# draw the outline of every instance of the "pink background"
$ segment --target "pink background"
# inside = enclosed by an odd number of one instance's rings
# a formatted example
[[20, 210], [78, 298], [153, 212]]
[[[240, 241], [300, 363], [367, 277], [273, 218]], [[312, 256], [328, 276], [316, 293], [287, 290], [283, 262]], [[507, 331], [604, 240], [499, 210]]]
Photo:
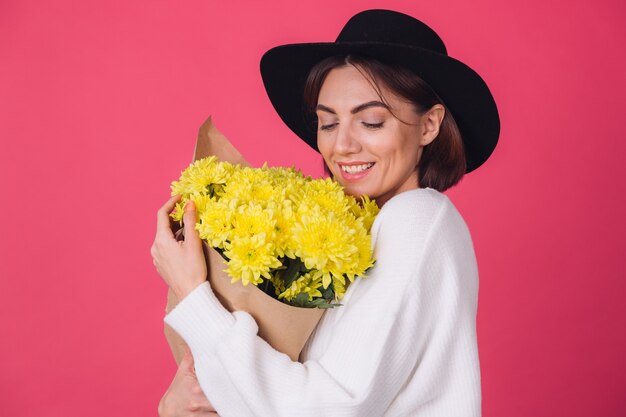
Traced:
[[442, 36], [451, 55], [469, 64], [487, 80], [499, 106], [502, 124], [501, 141], [491, 160], [449, 193], [472, 231], [480, 268], [479, 345], [482, 371], [484, 416], [621, 416], [626, 414], [625, 225], [626, 131], [624, 124], [626, 13], [622, 0], [505, 2], [496, 0], [380, 1], [339, 2], [335, 0], [250, 2], [227, 1], [3, 1], [0, 6], [0, 175], [3, 185], [1, 211], [3, 222], [0, 244], [0, 416], [155, 416], [157, 404], [176, 370], [161, 331], [166, 287], [154, 271], [149, 254], [157, 209], [169, 195], [168, 185], [189, 162], [197, 128], [208, 114], [253, 164], [296, 165], [309, 174], [321, 174], [321, 158], [294, 137], [275, 114], [263, 89], [257, 65], [264, 50], [282, 43], [333, 40], [347, 19], [361, 9], [382, 7], [400, 10], [422, 19]]

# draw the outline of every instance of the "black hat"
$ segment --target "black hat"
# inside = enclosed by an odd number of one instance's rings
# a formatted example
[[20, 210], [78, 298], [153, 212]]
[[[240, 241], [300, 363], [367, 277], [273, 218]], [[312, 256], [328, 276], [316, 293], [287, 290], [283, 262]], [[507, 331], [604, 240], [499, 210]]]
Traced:
[[499, 116], [495, 102], [485, 82], [475, 71], [461, 62], [447, 55], [446, 47], [438, 35], [429, 27], [415, 18], [398, 12], [386, 10], [368, 10], [357, 14], [348, 21], [335, 42], [294, 44], [283, 45], [271, 49], [264, 54], [261, 60], [261, 73], [266, 90], [274, 107], [287, 126], [308, 144], [317, 151], [316, 129], [308, 120], [304, 106], [303, 97], [304, 86], [309, 72], [318, 62], [330, 56], [351, 54], [374, 58], [384, 63], [401, 66], [413, 71], [432, 87], [454, 116], [464, 142], [467, 166], [466, 173], [474, 170], [486, 161], [496, 146], [500, 129]]

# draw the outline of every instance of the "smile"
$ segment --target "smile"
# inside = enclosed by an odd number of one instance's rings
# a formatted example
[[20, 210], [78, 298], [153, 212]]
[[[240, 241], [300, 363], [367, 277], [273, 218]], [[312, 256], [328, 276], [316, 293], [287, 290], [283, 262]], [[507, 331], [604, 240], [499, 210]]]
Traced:
[[350, 174], [354, 174], [362, 172], [370, 168], [374, 165], [373, 161], [372, 163], [361, 164], [357, 165], [339, 165], [342, 171]]
[[364, 179], [372, 171], [372, 167], [376, 164], [373, 162], [366, 162], [356, 161], [350, 164], [338, 163], [340, 170], [340, 174], [343, 181], [343, 185], [350, 183], [358, 182]]

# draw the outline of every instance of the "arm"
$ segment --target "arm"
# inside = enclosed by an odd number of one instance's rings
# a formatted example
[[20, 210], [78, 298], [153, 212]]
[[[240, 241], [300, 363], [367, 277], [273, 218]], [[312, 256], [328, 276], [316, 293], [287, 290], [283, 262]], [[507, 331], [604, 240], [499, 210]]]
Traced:
[[[301, 364], [276, 351], [256, 335], [257, 327], [251, 316], [243, 312], [228, 313], [215, 298], [207, 282], [196, 288], [164, 319], [187, 341], [196, 361], [196, 372], [203, 390], [222, 416], [286, 416], [290, 415], [381, 416], [392, 406], [396, 415], [451, 405], [451, 416], [466, 406], [471, 407], [460, 414], [475, 415], [477, 358], [468, 346], [475, 344], [475, 301], [471, 281], [465, 292], [460, 278], [466, 270], [473, 279], [473, 253], [460, 256], [445, 249], [458, 246], [455, 236], [432, 232], [433, 223], [441, 224], [441, 209], [425, 222], [426, 226], [407, 227], [411, 219], [390, 215], [378, 242], [377, 262], [368, 279], [356, 282], [351, 289], [351, 298], [342, 308], [326, 312], [329, 325], [317, 330], [316, 339], [322, 340], [322, 353]], [[464, 362], [476, 361], [461, 372], [468, 377], [455, 374]], [[437, 245], [431, 244], [432, 240], [441, 240]]]
[[[164, 323], [164, 333], [169, 346], [177, 365], [181, 365], [180, 364], [185, 352], [188, 348], [184, 340], [168, 325]], [[178, 300], [171, 288], [168, 287], [167, 302], [165, 311], [167, 315], [178, 304]]]
[[[197, 376], [203, 390], [222, 416], [314, 416], [381, 416], [412, 371], [405, 363], [415, 363], [420, 330], [413, 323], [416, 316], [387, 310], [383, 304], [368, 311], [368, 306], [350, 305], [351, 311], [334, 326], [335, 334], [321, 357], [301, 363], [293, 362], [285, 355], [276, 351], [257, 335], [257, 327], [251, 316], [244, 312], [238, 312], [222, 317], [223, 312], [208, 284], [202, 284], [183, 300], [179, 306], [166, 317], [166, 321], [186, 339], [195, 358]], [[366, 304], [377, 298], [377, 289], [372, 287], [357, 295], [367, 298]], [[397, 299], [396, 305], [402, 304], [408, 308], [416, 310], [416, 301]]]

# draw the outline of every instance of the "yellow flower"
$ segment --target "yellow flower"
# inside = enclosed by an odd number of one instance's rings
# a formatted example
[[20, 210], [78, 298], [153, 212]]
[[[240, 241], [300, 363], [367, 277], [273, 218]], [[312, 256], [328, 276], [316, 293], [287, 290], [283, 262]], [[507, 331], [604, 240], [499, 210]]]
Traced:
[[237, 239], [243, 237], [249, 237], [260, 234], [266, 235], [268, 241], [274, 241], [275, 226], [276, 222], [273, 211], [268, 209], [264, 209], [261, 205], [254, 203], [240, 205], [234, 213], [232, 218], [233, 226], [233, 239]]
[[234, 209], [236, 206], [236, 201], [229, 201], [223, 199], [219, 200], [213, 200], [205, 206], [205, 210], [199, 214], [199, 223], [195, 226], [199, 233], [200, 238], [206, 241], [211, 247], [224, 249], [225, 243], [232, 239]]
[[189, 200], [193, 201], [195, 205], [198, 216], [199, 216], [208, 210], [216, 201], [215, 197], [209, 195], [203, 194], [197, 194], [189, 197]]
[[257, 285], [263, 281], [263, 277], [271, 279], [270, 269], [282, 267], [280, 261], [274, 256], [272, 243], [267, 241], [264, 233], [250, 237], [243, 237], [236, 239], [226, 245], [227, 250], [223, 253], [229, 258], [227, 272], [231, 277], [231, 282], [237, 282], [240, 278], [244, 287], [250, 283]]
[[188, 200], [187, 199], [183, 197], [180, 202], [176, 203], [174, 211], [170, 214], [170, 216], [174, 221], [178, 221], [180, 225], [182, 225], [182, 221], [184, 214], [184, 208]]
[[179, 181], [174, 181], [171, 185], [172, 195], [180, 194], [184, 196], [192, 194], [205, 194], [214, 195], [214, 184], [225, 184], [235, 168], [232, 164], [225, 162], [218, 162], [215, 156], [210, 157], [201, 159], [193, 163], [185, 170], [181, 174]]
[[303, 262], [308, 269], [315, 269], [324, 272], [323, 287], [327, 288], [331, 281], [331, 275], [341, 276], [343, 268], [350, 267], [358, 248], [352, 243], [354, 231], [347, 226], [344, 215], [340, 217], [331, 212], [324, 214], [320, 208], [311, 210], [306, 214], [300, 217], [299, 221], [294, 226], [292, 232], [292, 240], [295, 253]]
[[333, 285], [335, 292], [335, 296], [336, 300], [340, 301], [344, 296], [346, 291], [346, 286], [345, 282], [342, 282], [338, 280], [333, 280]]
[[350, 282], [354, 281], [355, 276], [365, 276], [365, 272], [374, 265], [373, 253], [371, 246], [371, 236], [366, 232], [364, 228], [356, 229], [354, 236], [354, 243], [357, 248], [356, 257], [352, 265], [344, 270], [344, 274], [349, 278]]
[[182, 220], [184, 215], [184, 210], [186, 205], [188, 201], [193, 201], [195, 204], [197, 213], [199, 219], [206, 210], [207, 212], [207, 208], [216, 202], [215, 198], [209, 195], [205, 194], [194, 194], [192, 195], [183, 195], [180, 202], [176, 203], [175, 209], [170, 216], [171, 216], [173, 220], [178, 221], [182, 224]]
[[247, 167], [243, 167], [234, 172], [226, 185], [224, 186], [222, 195], [224, 198], [237, 199], [244, 203], [251, 202], [265, 206], [268, 201], [280, 201], [284, 199], [284, 189], [280, 187], [276, 187], [273, 180], [272, 172], [266, 169], [258, 169]]
[[300, 186], [300, 192], [294, 193], [293, 198], [296, 203], [305, 207], [319, 206], [326, 211], [334, 212], [338, 214], [344, 212], [349, 209], [349, 198], [344, 194], [342, 186], [328, 178], [326, 179], [310, 180]]
[[365, 195], [361, 197], [361, 201], [357, 202], [354, 198], [350, 207], [352, 212], [356, 218], [362, 218], [365, 229], [369, 232], [376, 216], [379, 213], [380, 209], [374, 200], [370, 200], [368, 196]]
[[291, 200], [285, 200], [279, 203], [277, 202], [269, 202], [267, 209], [272, 212], [274, 221], [274, 232], [273, 230], [275, 248], [276, 252], [279, 257], [288, 257], [294, 259], [295, 255], [293, 248], [290, 246], [291, 240], [291, 230], [294, 220], [294, 214]]
[[289, 288], [283, 290], [278, 296], [279, 299], [286, 298], [284, 299], [291, 300], [301, 293], [306, 293], [311, 301], [315, 297], [322, 297], [322, 293], [318, 290], [321, 286], [321, 278], [318, 273], [318, 276], [314, 273], [309, 272], [294, 280]]

